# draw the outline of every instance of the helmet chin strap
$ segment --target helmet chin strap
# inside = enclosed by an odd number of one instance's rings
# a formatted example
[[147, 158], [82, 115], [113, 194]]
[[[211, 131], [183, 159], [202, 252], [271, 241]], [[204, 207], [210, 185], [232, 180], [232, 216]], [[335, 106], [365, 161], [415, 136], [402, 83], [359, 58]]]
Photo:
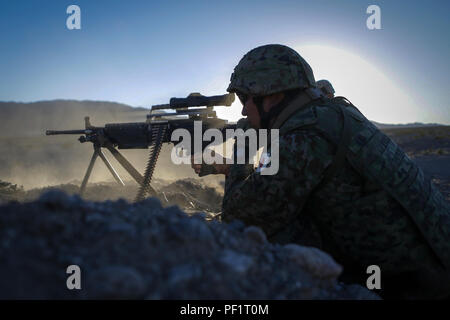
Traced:
[[263, 105], [263, 101], [264, 97], [263, 96], [255, 97], [253, 99], [258, 111], [260, 118], [260, 127], [263, 129], [269, 129], [270, 120], [275, 119], [282, 111], [291, 101], [297, 94], [288, 94], [286, 93], [285, 97], [279, 103], [275, 105], [267, 112], [264, 109]]
[[263, 102], [264, 97], [260, 97], [254, 97], [253, 100], [257, 108], [259, 114], [260, 120], [260, 127], [263, 128], [267, 128], [267, 113], [264, 111]]

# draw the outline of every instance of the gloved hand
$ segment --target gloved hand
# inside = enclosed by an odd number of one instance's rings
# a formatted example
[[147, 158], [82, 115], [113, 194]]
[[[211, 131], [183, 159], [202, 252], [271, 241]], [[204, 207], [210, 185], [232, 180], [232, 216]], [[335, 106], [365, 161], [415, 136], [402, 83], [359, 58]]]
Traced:
[[223, 174], [227, 175], [229, 170], [230, 165], [224, 163], [225, 158], [224, 160], [223, 158], [223, 164], [204, 164], [206, 163], [196, 164], [194, 162], [194, 156], [192, 156], [191, 159], [191, 166], [197, 174], [201, 177], [212, 174]]
[[244, 131], [250, 128], [250, 124], [247, 118], [242, 118], [240, 119], [239, 119], [236, 125], [236, 129], [243, 129]]
[[[204, 164], [206, 163], [198, 164], [194, 164], [194, 155], [191, 158], [191, 166], [194, 170], [196, 174], [197, 174], [201, 177], [212, 174], [223, 174], [227, 175], [229, 171], [231, 165], [225, 163], [225, 159], [223, 160], [223, 164]], [[236, 129], [242, 129], [245, 131], [250, 128], [250, 124], [247, 118], [242, 118], [238, 120], [236, 125]]]

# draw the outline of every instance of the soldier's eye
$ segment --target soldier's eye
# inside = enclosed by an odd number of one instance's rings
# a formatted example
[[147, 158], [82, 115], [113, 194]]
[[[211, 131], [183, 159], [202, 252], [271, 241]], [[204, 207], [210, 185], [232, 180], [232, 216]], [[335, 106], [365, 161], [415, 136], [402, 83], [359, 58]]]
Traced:
[[248, 95], [246, 94], [240, 93], [236, 93], [236, 95], [237, 95], [239, 99], [243, 106], [244, 104], [245, 106], [245, 102], [246, 103], [248, 99]]

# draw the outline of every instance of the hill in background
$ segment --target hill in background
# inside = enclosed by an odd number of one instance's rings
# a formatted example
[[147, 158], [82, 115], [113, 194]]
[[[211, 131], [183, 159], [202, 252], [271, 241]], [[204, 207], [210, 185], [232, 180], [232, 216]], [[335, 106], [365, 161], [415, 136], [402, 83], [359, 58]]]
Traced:
[[42, 101], [30, 103], [4, 102], [0, 102], [0, 137], [26, 136], [35, 135], [45, 135], [45, 130], [52, 129], [84, 129], [84, 116], [90, 116], [91, 120], [94, 125], [104, 125], [105, 123], [121, 121], [126, 122], [145, 121], [145, 116], [149, 111], [144, 108], [134, 108], [130, 106], [113, 102], [95, 101], [54, 100], [50, 101]]
[[423, 123], [419, 122], [403, 124], [388, 124], [380, 123], [373, 121], [371, 122], [380, 129], [387, 129], [406, 128], [419, 128], [426, 127], [443, 126], [442, 124], [434, 123]]
[[[112, 102], [92, 101], [54, 100], [29, 103], [0, 102], [0, 180], [9, 181], [15, 184], [22, 185], [27, 189], [70, 182], [74, 180], [81, 181], [87, 167], [93, 151], [92, 144], [88, 143], [80, 144], [77, 135], [71, 135], [45, 136], [45, 130], [54, 130], [84, 129], [84, 117], [89, 116], [93, 126], [102, 126], [106, 123], [123, 122], [144, 122], [149, 110], [144, 108], [135, 108], [127, 105]], [[155, 173], [156, 178], [172, 179], [179, 178], [192, 178], [196, 176], [188, 165], [177, 166], [171, 163], [170, 158], [171, 145], [164, 145], [160, 155]], [[148, 150], [121, 150], [122, 154], [141, 172], [144, 172], [148, 156]], [[98, 159], [89, 182], [114, 181], [102, 162]], [[109, 153], [105, 150], [106, 155], [121, 177], [126, 181], [132, 178], [126, 173]]]

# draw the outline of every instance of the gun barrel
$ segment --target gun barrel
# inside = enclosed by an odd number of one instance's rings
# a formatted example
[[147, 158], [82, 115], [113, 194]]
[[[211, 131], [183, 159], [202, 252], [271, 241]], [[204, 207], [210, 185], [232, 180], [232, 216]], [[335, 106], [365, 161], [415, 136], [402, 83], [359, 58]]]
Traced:
[[83, 130], [48, 130], [46, 131], [46, 135], [52, 135], [69, 134], [87, 134], [91, 132], [91, 130], [81, 129]]

